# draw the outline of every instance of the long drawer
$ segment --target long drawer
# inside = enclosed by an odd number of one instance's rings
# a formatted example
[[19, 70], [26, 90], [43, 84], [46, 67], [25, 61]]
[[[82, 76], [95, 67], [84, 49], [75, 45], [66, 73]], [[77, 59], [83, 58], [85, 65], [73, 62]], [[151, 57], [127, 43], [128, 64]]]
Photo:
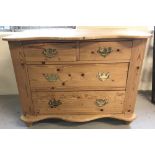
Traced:
[[116, 62], [123, 61], [130, 61], [132, 45], [132, 41], [123, 41], [119, 42], [81, 42], [80, 45], [80, 60], [89, 60], [96, 61], [94, 60], [111, 61], [118, 61]]
[[33, 92], [32, 94], [32, 98], [33, 100], [35, 113], [42, 114], [93, 114], [106, 113], [108, 114], [113, 113], [111, 114], [118, 113], [122, 113], [123, 111], [123, 105], [125, 93], [124, 91], [84, 91], [80, 92]]
[[77, 48], [76, 43], [35, 43], [33, 44], [28, 44], [23, 46], [23, 48], [25, 56], [26, 62], [40, 62], [38, 61], [45, 62], [51, 62], [72, 61], [76, 61], [76, 54]]
[[118, 63], [114, 64], [110, 63], [112, 64], [98, 64], [68, 65], [29, 65], [28, 68], [30, 82], [31, 88], [32, 90], [45, 91], [49, 91], [54, 90], [52, 91], [71, 90], [120, 90], [124, 90], [126, 86], [126, 82], [128, 69], [128, 63]]

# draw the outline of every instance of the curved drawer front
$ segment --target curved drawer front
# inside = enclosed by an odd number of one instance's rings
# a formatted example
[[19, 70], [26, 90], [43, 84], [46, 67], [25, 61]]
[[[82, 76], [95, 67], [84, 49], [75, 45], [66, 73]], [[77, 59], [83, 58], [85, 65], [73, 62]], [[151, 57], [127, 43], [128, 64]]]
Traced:
[[95, 114], [104, 113], [108, 113], [106, 114], [115, 113], [122, 113], [123, 111], [123, 105], [125, 93], [124, 91], [85, 91], [81, 92], [51, 92], [53, 93], [47, 92], [34, 92], [32, 93], [32, 97], [34, 105], [35, 113], [42, 114], [90, 114], [97, 113]]
[[96, 60], [113, 61], [129, 61], [131, 56], [132, 42], [133, 41], [122, 41], [118, 42], [86, 42], [80, 43], [80, 60]]
[[30, 63], [30, 62], [47, 61], [45, 62], [56, 61], [76, 61], [76, 49], [77, 51], [76, 43], [41, 43], [35, 43], [37, 44], [32, 44], [24, 45], [24, 52], [26, 60], [26, 61]]
[[126, 85], [127, 74], [128, 68], [128, 63], [117, 63], [115, 64], [94, 64], [72, 65], [32, 65], [28, 66], [29, 77], [30, 81], [31, 89], [40, 91], [43, 90], [51, 91], [51, 90], [55, 91], [56, 89], [57, 91], [66, 90], [108, 90], [112, 89], [115, 90], [119, 89], [124, 90]]

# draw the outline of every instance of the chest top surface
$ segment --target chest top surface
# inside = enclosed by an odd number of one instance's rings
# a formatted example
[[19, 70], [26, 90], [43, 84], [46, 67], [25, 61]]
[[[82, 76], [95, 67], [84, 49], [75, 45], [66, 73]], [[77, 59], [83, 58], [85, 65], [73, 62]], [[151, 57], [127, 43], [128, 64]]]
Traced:
[[148, 38], [152, 35], [147, 31], [135, 29], [119, 28], [114, 28], [90, 29], [82, 28], [78, 28], [76, 29], [59, 29], [41, 30], [33, 30], [21, 32], [17, 32], [12, 35], [11, 35], [4, 37], [3, 36], [3, 40], [10, 41], [22, 41], [41, 40], [67, 40], [94, 40], [107, 38], [112, 39], [116, 39], [114, 38], [121, 39], [125, 38], [138, 39]]

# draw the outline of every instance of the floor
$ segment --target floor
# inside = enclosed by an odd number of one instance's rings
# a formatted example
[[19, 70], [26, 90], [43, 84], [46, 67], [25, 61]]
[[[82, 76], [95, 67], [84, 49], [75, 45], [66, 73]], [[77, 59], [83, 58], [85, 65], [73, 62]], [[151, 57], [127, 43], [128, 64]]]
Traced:
[[[129, 125], [124, 123], [125, 122], [113, 119], [107, 119], [109, 118], [104, 119], [100, 119], [89, 122], [83, 123], [72, 123], [54, 119], [55, 120], [46, 120], [35, 123], [32, 127], [28, 127], [34, 129], [131, 129], [138, 129], [155, 128], [155, 105], [150, 102], [151, 97], [151, 93], [149, 92], [139, 92], [137, 98], [136, 110], [137, 118], [131, 123]], [[28, 128], [20, 119], [19, 120], [20, 114], [19, 98], [18, 95], [7, 95], [5, 96], [0, 96], [0, 128], [7, 129], [13, 129], [18, 128], [16, 129], [24, 128]]]

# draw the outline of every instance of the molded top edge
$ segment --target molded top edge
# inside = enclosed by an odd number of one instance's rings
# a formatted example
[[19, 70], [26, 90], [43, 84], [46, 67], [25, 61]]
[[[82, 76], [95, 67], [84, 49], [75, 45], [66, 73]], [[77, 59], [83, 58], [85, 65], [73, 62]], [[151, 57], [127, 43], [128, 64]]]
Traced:
[[2, 38], [3, 40], [10, 41], [20, 41], [39, 40], [67, 40], [91, 40], [100, 39], [121, 38], [131, 38], [135, 39], [142, 38], [147, 38], [151, 37], [151, 33], [150, 33], [147, 31], [135, 29], [119, 28], [111, 28], [93, 29], [79, 28], [77, 29], [59, 29], [41, 30], [32, 30], [21, 32], [17, 32], [12, 35], [7, 36]]

